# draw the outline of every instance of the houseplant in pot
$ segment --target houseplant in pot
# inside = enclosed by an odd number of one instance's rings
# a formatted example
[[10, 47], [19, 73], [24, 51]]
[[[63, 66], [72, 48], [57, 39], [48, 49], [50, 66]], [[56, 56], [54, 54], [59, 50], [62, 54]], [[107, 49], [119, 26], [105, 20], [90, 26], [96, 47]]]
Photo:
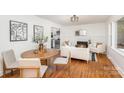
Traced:
[[38, 44], [38, 51], [43, 51], [44, 49], [44, 45], [48, 40], [48, 36], [38, 36], [34, 38], [33, 37], [33, 42], [34, 42]]

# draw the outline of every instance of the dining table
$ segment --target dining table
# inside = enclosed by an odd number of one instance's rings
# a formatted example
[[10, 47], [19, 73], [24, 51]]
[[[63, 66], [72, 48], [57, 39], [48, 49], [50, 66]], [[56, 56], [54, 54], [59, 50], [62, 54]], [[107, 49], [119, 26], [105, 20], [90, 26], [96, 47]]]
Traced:
[[21, 55], [22, 58], [40, 58], [41, 62], [41, 66], [44, 62], [47, 64], [44, 64], [48, 66], [48, 73], [46, 74], [50, 74], [54, 72], [56, 68], [53, 62], [54, 62], [54, 60], [58, 55], [59, 57], [60, 51], [57, 49], [47, 49], [43, 51], [44, 50], [40, 51], [36, 50], [37, 49], [31, 49], [33, 50], [28, 50], [23, 52]]

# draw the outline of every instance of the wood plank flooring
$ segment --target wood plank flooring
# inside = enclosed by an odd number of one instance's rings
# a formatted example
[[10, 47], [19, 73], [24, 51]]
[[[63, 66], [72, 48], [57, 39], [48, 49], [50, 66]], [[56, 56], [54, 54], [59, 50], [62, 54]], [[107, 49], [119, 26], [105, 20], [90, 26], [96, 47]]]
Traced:
[[[48, 71], [44, 77], [47, 78], [121, 78], [120, 74], [117, 71], [109, 60], [106, 56], [107, 55], [97, 55], [97, 60], [98, 58], [97, 62], [91, 61], [87, 64], [86, 61], [79, 60], [73, 59], [72, 60], [70, 66], [70, 72], [69, 74], [67, 68], [60, 69], [56, 71], [55, 71], [51, 74], [50, 75]], [[18, 78], [19, 76], [19, 72], [14, 72], [16, 73], [12, 76], [8, 74], [6, 77], [9, 78], [9, 77], [12, 78]]]

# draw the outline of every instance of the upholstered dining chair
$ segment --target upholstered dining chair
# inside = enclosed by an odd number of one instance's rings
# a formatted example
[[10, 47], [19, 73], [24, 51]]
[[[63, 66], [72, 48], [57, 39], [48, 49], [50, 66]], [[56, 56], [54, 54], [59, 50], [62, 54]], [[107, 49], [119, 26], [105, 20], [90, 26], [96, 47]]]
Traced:
[[16, 69], [20, 70], [20, 76], [23, 77], [43, 77], [48, 67], [44, 65], [41, 65], [40, 63], [40, 59], [38, 58], [34, 59], [36, 58], [25, 58], [17, 60], [16, 59], [15, 55], [13, 50], [12, 49], [7, 51], [6, 51], [2, 53], [3, 57], [4, 64], [3, 71], [4, 69], [3, 73], [5, 77], [6, 71], [7, 70], [11, 70], [11, 74], [13, 75], [13, 70]]
[[[60, 52], [60, 57], [57, 57], [54, 62], [54, 64], [56, 65], [56, 69], [57, 71], [57, 67], [60, 66], [66, 66], [68, 70], [68, 71], [70, 75], [70, 69], [71, 57], [71, 53], [69, 47], [68, 46], [66, 47], [62, 47]], [[66, 50], [66, 54], [65, 56], [61, 56], [63, 54], [63, 50], [64, 51]], [[65, 52], [64, 52], [64, 53], [65, 53]]]
[[7, 51], [6, 51], [2, 53], [3, 57], [3, 76], [5, 76], [6, 72], [6, 70], [11, 70], [11, 75], [13, 75], [13, 70], [18, 68], [19, 64], [17, 61], [13, 50], [12, 49]]
[[42, 78], [47, 70], [48, 66], [44, 65], [41, 65], [40, 59], [38, 58], [29, 58], [31, 59], [28, 58], [26, 59], [22, 59], [22, 62], [20, 59], [19, 62], [20, 60], [19, 64], [20, 62], [19, 66], [20, 72], [20, 77], [23, 78]]

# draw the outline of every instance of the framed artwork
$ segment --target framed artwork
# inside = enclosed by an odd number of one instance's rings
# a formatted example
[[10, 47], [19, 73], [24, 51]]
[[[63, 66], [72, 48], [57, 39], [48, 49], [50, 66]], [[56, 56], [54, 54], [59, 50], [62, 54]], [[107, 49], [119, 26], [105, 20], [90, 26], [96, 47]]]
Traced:
[[34, 41], [37, 41], [37, 38], [42, 38], [43, 36], [44, 31], [44, 27], [43, 26], [35, 25], [33, 26], [34, 34]]
[[80, 36], [80, 31], [78, 30], [76, 31], [75, 32], [75, 36]]
[[87, 34], [87, 30], [82, 29], [80, 30], [75, 31], [75, 36], [86, 36]]
[[11, 42], [16, 41], [27, 41], [28, 37], [27, 39], [28, 35], [27, 37], [28, 32], [27, 34], [28, 30], [28, 24], [26, 23], [15, 21], [10, 20], [10, 40]]
[[86, 36], [87, 34], [87, 30], [83, 29], [80, 30], [80, 35], [82, 36]]

